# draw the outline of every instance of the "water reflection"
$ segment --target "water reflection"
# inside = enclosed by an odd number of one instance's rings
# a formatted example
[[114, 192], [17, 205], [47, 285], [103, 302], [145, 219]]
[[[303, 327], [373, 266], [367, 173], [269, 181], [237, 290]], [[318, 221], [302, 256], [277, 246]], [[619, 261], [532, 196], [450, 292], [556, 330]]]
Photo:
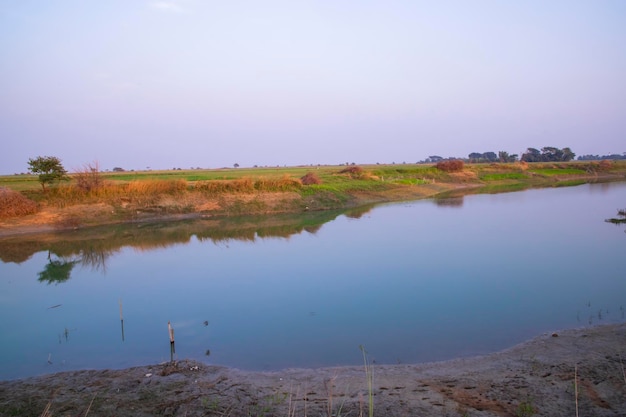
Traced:
[[617, 217], [613, 218], [606, 219], [605, 221], [612, 224], [619, 225], [626, 224], [626, 209], [619, 209], [617, 213]]
[[45, 282], [49, 284], [53, 283], [58, 284], [67, 281], [70, 277], [71, 271], [78, 262], [77, 260], [66, 260], [62, 258], [53, 259], [49, 251], [48, 258], [49, 262], [45, 265], [44, 270], [38, 273], [38, 282]]
[[48, 284], [65, 282], [70, 279], [72, 271], [76, 265], [106, 274], [107, 268], [107, 261], [125, 247], [130, 247], [140, 251], [148, 251], [165, 248], [178, 244], [187, 244], [194, 238], [201, 242], [226, 243], [233, 240], [254, 242], [258, 239], [277, 238], [287, 239], [291, 236], [304, 232], [315, 234], [327, 223], [342, 214], [352, 218], [359, 218], [372, 209], [372, 206], [343, 211], [329, 211], [294, 215], [290, 214], [267, 217], [247, 217], [212, 219], [199, 219], [174, 222], [131, 224], [92, 228], [74, 231], [11, 237], [0, 239], [0, 260], [5, 263], [23, 263], [29, 260], [35, 253], [48, 251], [47, 262], [38, 274], [39, 280]]
[[456, 197], [449, 197], [439, 198], [435, 199], [435, 203], [439, 206], [446, 207], [461, 207], [463, 206], [464, 198], [463, 196], [458, 196]]

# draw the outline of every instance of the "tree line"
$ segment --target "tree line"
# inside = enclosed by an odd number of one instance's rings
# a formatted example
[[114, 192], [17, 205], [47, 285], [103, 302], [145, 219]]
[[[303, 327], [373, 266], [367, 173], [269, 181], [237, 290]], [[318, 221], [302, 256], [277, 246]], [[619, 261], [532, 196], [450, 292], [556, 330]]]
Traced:
[[452, 157], [446, 158], [436, 155], [429, 156], [423, 163], [437, 163], [446, 160], [458, 159], [470, 163], [493, 163], [497, 162], [506, 163], [521, 161], [526, 162], [565, 162], [573, 160], [575, 155], [568, 146], [561, 149], [554, 147], [544, 147], [540, 150], [533, 148], [528, 148], [520, 158], [518, 154], [510, 154], [505, 151], [500, 151], [496, 154], [494, 151], [484, 152], [473, 152], [469, 154], [467, 158], [454, 158]]
[[617, 154], [601, 155], [603, 156], [597, 155], [591, 155], [591, 154], [579, 156], [577, 159], [582, 161], [601, 160], [626, 160], [626, 152], [622, 153], [624, 154]]

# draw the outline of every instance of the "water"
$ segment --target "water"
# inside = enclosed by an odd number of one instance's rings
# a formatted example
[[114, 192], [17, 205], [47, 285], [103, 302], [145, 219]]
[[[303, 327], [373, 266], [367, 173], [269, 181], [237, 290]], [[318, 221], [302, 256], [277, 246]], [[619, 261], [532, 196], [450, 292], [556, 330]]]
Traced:
[[[302, 217], [282, 216], [263, 221], [257, 219], [217, 220], [160, 225], [138, 225], [101, 229], [95, 239], [78, 232], [55, 236], [0, 239], [0, 335], [0, 380], [74, 369], [122, 368], [171, 360], [167, 323], [174, 327], [176, 341], [174, 358], [194, 358], [208, 363], [255, 370], [359, 364], [362, 359], [358, 346], [363, 344], [376, 363], [411, 363], [490, 353], [552, 330], [625, 321], [626, 296], [625, 227], [603, 222], [626, 205], [626, 182], [488, 195], [475, 195], [443, 201], [428, 200], [384, 205], [351, 213], [312, 213]], [[120, 321], [120, 301], [124, 322]]]

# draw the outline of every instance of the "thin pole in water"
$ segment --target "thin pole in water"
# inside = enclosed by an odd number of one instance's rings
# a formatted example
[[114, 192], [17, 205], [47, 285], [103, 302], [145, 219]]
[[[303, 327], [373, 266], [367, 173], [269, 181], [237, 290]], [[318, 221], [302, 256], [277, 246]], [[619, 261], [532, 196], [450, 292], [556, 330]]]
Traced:
[[121, 329], [122, 341], [126, 340], [125, 339], [124, 334], [124, 322], [123, 315], [122, 300], [120, 297], [119, 302], [119, 309], [121, 325]]
[[170, 342], [170, 346], [171, 360], [173, 363], [173, 356], [175, 353], [175, 345], [174, 330], [172, 326], [171, 325], [170, 321], [168, 321], [168, 330]]

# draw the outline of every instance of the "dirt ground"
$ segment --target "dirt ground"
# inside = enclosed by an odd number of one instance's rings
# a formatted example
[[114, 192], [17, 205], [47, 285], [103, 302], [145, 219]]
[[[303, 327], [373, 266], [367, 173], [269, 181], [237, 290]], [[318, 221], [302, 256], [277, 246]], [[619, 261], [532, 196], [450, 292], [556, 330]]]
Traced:
[[[250, 372], [184, 360], [121, 370], [90, 370], [60, 373], [12, 381], [0, 381], [0, 416], [9, 416], [339, 416], [626, 416], [626, 323], [548, 333], [507, 350], [485, 356], [434, 363], [407, 365], [372, 365], [373, 384], [370, 392], [364, 366], [315, 369], [290, 369], [274, 372]], [[370, 393], [373, 404], [372, 414], [369, 409]]]

